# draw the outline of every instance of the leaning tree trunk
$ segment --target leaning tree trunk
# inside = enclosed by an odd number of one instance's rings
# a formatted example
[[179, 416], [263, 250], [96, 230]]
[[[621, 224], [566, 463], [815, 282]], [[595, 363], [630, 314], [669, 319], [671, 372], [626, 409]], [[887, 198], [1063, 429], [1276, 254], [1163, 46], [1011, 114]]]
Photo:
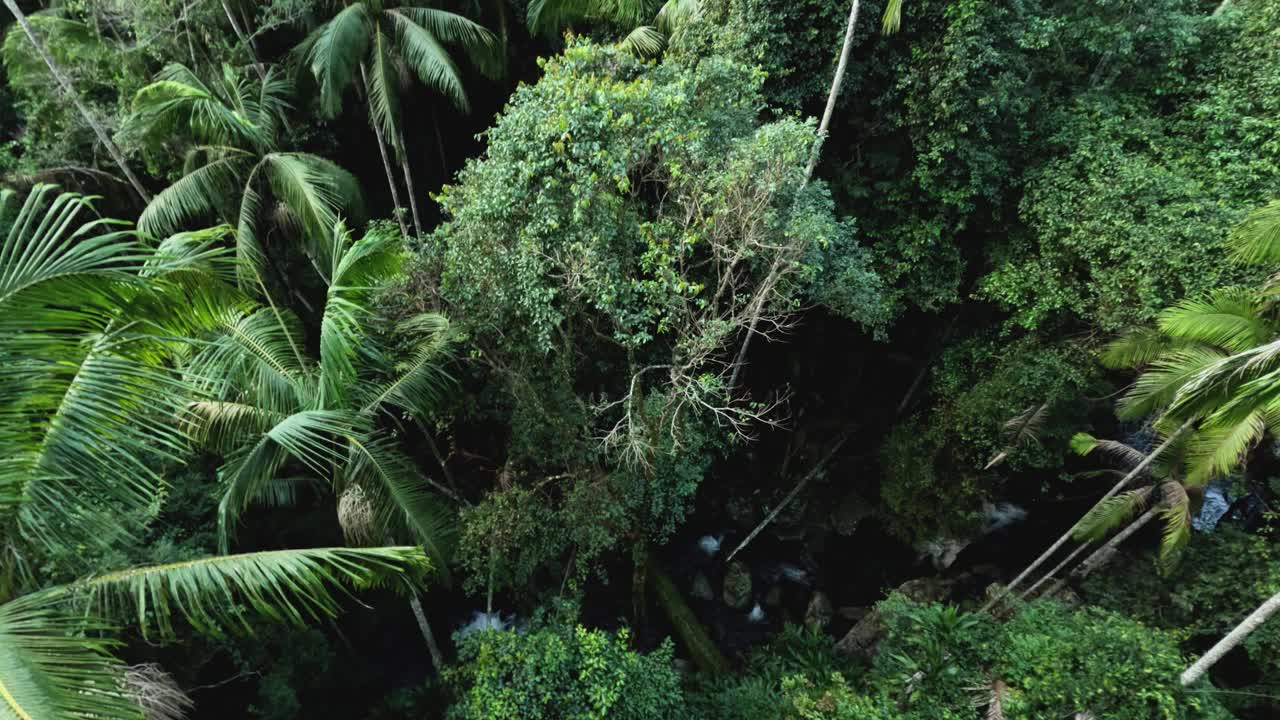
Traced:
[[[842, 85], [852, 47], [853, 36], [859, 10], [859, 0], [853, 0], [840, 55], [826, 105], [811, 152], [803, 182], [807, 184], [812, 175], [821, 154], [821, 150]], [[783, 272], [779, 262], [775, 261], [763, 285], [756, 304], [752, 309], [752, 314], [743, 343], [732, 364], [731, 376], [726, 386], [730, 392], [734, 389], [752, 340], [755, 335], [771, 285], [777, 282]]]
[[[1059, 579], [1043, 594], [1047, 597], [1051, 597], [1059, 591], [1066, 583], [1069, 577], [1074, 577], [1082, 580], [1088, 577], [1091, 573], [1111, 560], [1116, 555], [1117, 547], [1155, 518], [1159, 511], [1159, 506], [1153, 506], [1091, 554], [1074, 569], [1069, 575]], [[1040, 581], [1043, 582], [1052, 576], [1052, 572]], [[1034, 590], [1034, 585], [1027, 593]]]
[[1249, 635], [1280, 609], [1280, 593], [1276, 593], [1254, 611], [1191, 666], [1179, 676], [1182, 686], [1187, 686], [1196, 682], [1219, 660], [1238, 645]]
[[13, 0], [4, 0], [4, 4], [9, 10], [38, 54], [49, 69], [55, 81], [62, 91], [71, 101], [120, 169], [140, 198], [146, 203], [150, 203], [151, 197], [127, 163], [121, 151], [103, 127], [94, 117], [77, 93], [66, 75], [57, 64], [41, 40], [34, 31], [27, 18]]
[[[370, 106], [369, 113], [369, 118], [376, 137], [395, 210], [396, 218], [403, 236], [408, 237], [409, 232], [403, 216], [403, 207], [401, 203], [384, 136], [381, 128]], [[371, 97], [371, 92], [365, 63], [361, 61], [360, 65], [361, 77], [366, 89], [366, 98]]]
[[443, 655], [435, 639], [420, 601], [415, 593], [410, 600], [411, 607], [437, 671], [442, 671], [445, 667]]
[[[979, 612], [987, 612], [1001, 601], [1070, 540], [1081, 520], [1077, 520], [1067, 531], [999, 593], [985, 604]], [[1159, 446], [1150, 453], [1103, 496], [1094, 506], [1112, 497], [1122, 490], [1137, 477], [1160, 455], [1174, 443], [1191, 425], [1191, 421], [1187, 421]]]
[[859, 10], [859, 0], [853, 0], [844, 38], [841, 52], [832, 85], [818, 130], [817, 137], [812, 149], [805, 176], [807, 182], [812, 175], [818, 162], [822, 145], [826, 137], [834, 110], [835, 104], [841, 88], [851, 52], [853, 36]]
[[408, 160], [407, 146], [402, 129], [397, 128], [399, 143], [401, 151], [399, 156], [402, 171], [406, 184], [415, 232], [420, 238], [423, 234], [411, 170]]

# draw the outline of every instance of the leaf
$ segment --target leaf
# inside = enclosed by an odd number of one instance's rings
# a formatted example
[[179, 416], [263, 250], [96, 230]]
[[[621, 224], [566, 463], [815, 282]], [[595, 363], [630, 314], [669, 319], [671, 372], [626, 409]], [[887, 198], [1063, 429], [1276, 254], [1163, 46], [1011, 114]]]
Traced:
[[635, 28], [619, 42], [619, 47], [637, 57], [644, 59], [654, 58], [662, 54], [666, 39], [654, 26], [642, 25]]
[[1213, 291], [1206, 298], [1185, 300], [1159, 314], [1158, 323], [1162, 332], [1169, 337], [1178, 340], [1201, 342], [1231, 352], [1240, 352], [1260, 345], [1273, 338], [1274, 330], [1271, 323], [1262, 317], [1257, 302], [1256, 291], [1244, 288], [1228, 288]]
[[37, 594], [23, 597], [0, 606], [0, 717], [22, 720], [74, 720], [97, 717], [125, 720], [143, 720], [141, 709], [123, 692], [125, 667], [109, 653], [116, 643], [100, 636], [107, 626], [99, 621], [57, 609], [47, 602], [47, 595]]
[[1228, 240], [1228, 245], [1237, 260], [1251, 264], [1274, 265], [1280, 258], [1280, 200], [1276, 200], [1254, 211], [1232, 230]]
[[405, 15], [390, 9], [386, 14], [392, 19], [400, 56], [424, 85], [446, 97], [462, 112], [469, 112], [469, 104], [457, 66], [446, 50], [432, 33]]
[[178, 615], [201, 631], [214, 633], [226, 630], [253, 632], [244, 608], [269, 619], [302, 627], [307, 621], [335, 615], [341, 609], [334, 590], [391, 587], [406, 593], [418, 588], [431, 564], [417, 547], [384, 547], [380, 548], [327, 548], [267, 551], [237, 555], [209, 557], [168, 564], [138, 567], [94, 576], [59, 589], [71, 600], [99, 617], [132, 617], [145, 636], [153, 628], [163, 637], [174, 637], [173, 618]]
[[1096, 541], [1105, 537], [1107, 533], [1125, 523], [1145, 507], [1149, 501], [1154, 488], [1147, 487], [1119, 493], [1098, 503], [1085, 514], [1077, 524], [1072, 533], [1074, 538], [1079, 541]]
[[902, 12], [903, 0], [887, 0], [882, 19], [882, 34], [889, 35], [896, 33], [900, 29]]
[[1186, 472], [1188, 484], [1201, 485], [1216, 477], [1226, 475], [1240, 463], [1250, 448], [1259, 441], [1266, 430], [1264, 415], [1260, 412], [1254, 411], [1235, 423], [1224, 423], [1213, 418], [1201, 424], [1189, 442]]
[[372, 28], [366, 5], [360, 1], [347, 6], [316, 32], [314, 40], [309, 40], [306, 60], [320, 88], [320, 109], [326, 117], [335, 117], [341, 109], [342, 96], [352, 83], [359, 65], [367, 51]]

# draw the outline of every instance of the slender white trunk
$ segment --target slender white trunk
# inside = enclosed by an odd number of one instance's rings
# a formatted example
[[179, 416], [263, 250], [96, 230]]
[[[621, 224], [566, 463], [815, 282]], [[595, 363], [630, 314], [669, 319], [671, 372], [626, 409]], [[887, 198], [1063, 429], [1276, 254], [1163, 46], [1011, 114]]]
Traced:
[[1183, 686], [1191, 685], [1197, 681], [1219, 660], [1238, 645], [1249, 635], [1280, 609], [1280, 593], [1276, 593], [1254, 611], [1191, 666], [1180, 677], [1180, 681]]
[[[376, 137], [395, 210], [396, 218], [403, 236], [408, 237], [409, 233], [403, 215], [403, 207], [401, 203], [384, 136], [381, 128], [373, 114], [371, 107], [368, 115]], [[366, 97], [370, 97], [370, 90], [365, 63], [361, 61], [360, 66], [361, 76], [366, 88]]]
[[[987, 612], [1014, 590], [1032, 573], [1043, 564], [1070, 540], [1081, 520], [1077, 520], [1070, 528], [1029, 566], [1025, 569], [998, 594], [987, 602], [979, 612]], [[1191, 425], [1191, 421], [1187, 421], [1159, 446], [1150, 453], [1102, 497], [1094, 506], [1114, 496], [1145, 471], [1147, 467], [1179, 438]]]
[[134, 190], [145, 203], [150, 203], [151, 197], [127, 163], [121, 151], [103, 127], [94, 117], [75, 90], [67, 76], [57, 64], [30, 24], [26, 16], [17, 6], [14, 0], [3, 0], [5, 5], [9, 10], [38, 54], [46, 65], [63, 93], [73, 104], [130, 183]]
[[400, 162], [403, 175], [405, 179], [414, 228], [417, 235], [421, 237], [423, 232], [419, 214], [412, 174], [407, 158], [407, 146], [402, 129], [397, 128], [400, 148]]
[[410, 600], [410, 604], [421, 632], [427, 645], [437, 672], [444, 669], [444, 659], [426, 617], [420, 601], [415, 593]]
[[[1158, 506], [1151, 508], [1128, 525], [1125, 529], [1118, 533], [1105, 544], [1092, 553], [1070, 574], [1082, 580], [1087, 577], [1094, 571], [1108, 562], [1115, 556], [1118, 546], [1155, 518], [1159, 511]], [[1045, 592], [1045, 597], [1050, 597], [1057, 593], [1067, 582], [1067, 576], [1059, 580]]]
[[853, 36], [859, 10], [859, 0], [853, 0], [845, 34], [842, 48], [832, 85], [818, 130], [818, 134], [813, 147], [805, 175], [806, 181], [810, 178], [818, 162], [822, 145], [826, 137], [836, 102], [841, 88], [851, 52]]
[[1081, 553], [1089, 547], [1089, 543], [1082, 543], [1056, 566], [1035, 583], [1018, 596], [1018, 600], [1026, 600], [1032, 597], [1035, 591], [1044, 583], [1054, 577], [1073, 560]]

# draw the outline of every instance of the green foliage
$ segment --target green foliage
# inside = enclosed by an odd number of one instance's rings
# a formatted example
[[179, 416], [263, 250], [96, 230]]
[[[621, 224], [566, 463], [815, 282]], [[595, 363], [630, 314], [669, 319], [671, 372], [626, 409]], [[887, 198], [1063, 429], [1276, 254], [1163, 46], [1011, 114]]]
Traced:
[[678, 718], [683, 716], [684, 702], [679, 677], [672, 666], [672, 645], [668, 642], [648, 655], [632, 651], [627, 629], [612, 634], [579, 626], [550, 626], [520, 632], [491, 630], [475, 633], [460, 645], [460, 665], [450, 673], [460, 692], [460, 702], [451, 707], [449, 717], [458, 720], [495, 720], [512, 717], [565, 720]]
[[[956, 344], [944, 352], [932, 376], [933, 407], [894, 426], [881, 449], [882, 482], [880, 493], [890, 512], [886, 518], [901, 534], [912, 537], [973, 529], [980, 500], [999, 492], [1006, 474], [1032, 470], [1055, 470], [1060, 467], [1071, 439], [1070, 429], [1087, 425], [1089, 406], [1085, 397], [1098, 389], [1100, 377], [1087, 350], [1071, 343], [1045, 347], [1030, 337], [1009, 344], [975, 339]], [[1009, 420], [1044, 405], [1047, 418], [1034, 441], [1009, 443], [1005, 426]], [[1006, 453], [995, 472], [985, 469], [998, 453]]]
[[[1084, 594], [1089, 601], [1152, 626], [1163, 628], [1183, 640], [1183, 648], [1199, 651], [1222, 636], [1266, 598], [1280, 590], [1280, 551], [1273, 540], [1225, 525], [1211, 533], [1200, 535], [1188, 546], [1177, 577], [1162, 577], [1146, 571], [1142, 562], [1111, 564], [1105, 572], [1093, 574], [1085, 583]], [[1261, 687], [1269, 689], [1280, 675], [1280, 626], [1268, 622], [1249, 635], [1242, 644], [1250, 662], [1259, 671]], [[1250, 702], [1246, 696], [1229, 697], [1233, 705]]]

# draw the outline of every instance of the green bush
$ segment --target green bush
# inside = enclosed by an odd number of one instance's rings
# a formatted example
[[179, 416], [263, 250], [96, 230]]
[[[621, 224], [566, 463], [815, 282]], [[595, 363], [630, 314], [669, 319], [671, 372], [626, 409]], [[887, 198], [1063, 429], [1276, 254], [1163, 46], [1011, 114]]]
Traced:
[[551, 626], [528, 632], [489, 630], [471, 635], [460, 644], [460, 665], [449, 674], [458, 687], [462, 698], [448, 713], [453, 720], [605, 720], [646, 720], [684, 717], [684, 699], [679, 677], [673, 666], [673, 648], [669, 641], [650, 654], [641, 654], [630, 649], [629, 632], [624, 629], [612, 634], [579, 626]]

